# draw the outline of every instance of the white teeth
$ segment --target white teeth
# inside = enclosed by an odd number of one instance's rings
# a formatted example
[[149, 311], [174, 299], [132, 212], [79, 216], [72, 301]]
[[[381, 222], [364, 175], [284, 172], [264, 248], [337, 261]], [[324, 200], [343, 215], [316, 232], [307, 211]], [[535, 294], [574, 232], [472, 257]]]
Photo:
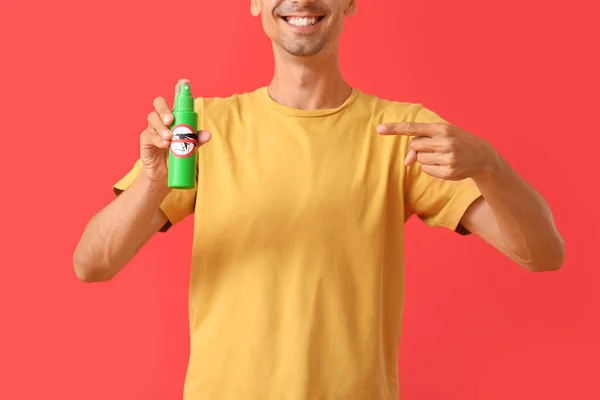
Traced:
[[313, 25], [317, 23], [317, 18], [315, 17], [289, 17], [291, 18], [287, 18], [288, 23], [295, 26], [299, 26], [300, 27]]

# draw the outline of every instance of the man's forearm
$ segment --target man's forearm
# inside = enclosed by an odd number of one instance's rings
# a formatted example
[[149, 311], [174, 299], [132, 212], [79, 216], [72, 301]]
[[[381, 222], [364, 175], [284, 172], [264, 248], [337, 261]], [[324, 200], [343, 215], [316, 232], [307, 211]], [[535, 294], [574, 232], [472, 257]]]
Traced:
[[474, 179], [488, 206], [498, 231], [496, 236], [503, 243], [498, 243], [496, 247], [501, 247], [508, 255], [520, 264], [532, 270], [551, 270], [559, 268], [562, 264], [564, 259], [564, 243], [555, 225], [551, 211], [548, 205], [541, 195], [530, 186], [524, 179], [520, 177], [504, 159], [495, 153], [489, 168], [485, 170]]
[[153, 183], [141, 175], [132, 184], [132, 185], [92, 218], [86, 227], [73, 256], [74, 267], [77, 275], [82, 281], [106, 281], [115, 276], [134, 256], [153, 235], [167, 222], [167, 218], [159, 208], [170, 189]]

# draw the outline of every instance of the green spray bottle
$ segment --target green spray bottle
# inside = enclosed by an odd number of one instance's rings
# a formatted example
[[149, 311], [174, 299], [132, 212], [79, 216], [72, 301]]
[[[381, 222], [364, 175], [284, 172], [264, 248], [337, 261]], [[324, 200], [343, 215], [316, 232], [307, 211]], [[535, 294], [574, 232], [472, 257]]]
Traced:
[[191, 93], [189, 84], [181, 84], [175, 98], [173, 114], [174, 120], [170, 128], [172, 132], [172, 136], [168, 161], [168, 185], [170, 188], [185, 189], [190, 189], [195, 187], [196, 183], [196, 177], [198, 133], [198, 115], [195, 111], [194, 104], [194, 99]]

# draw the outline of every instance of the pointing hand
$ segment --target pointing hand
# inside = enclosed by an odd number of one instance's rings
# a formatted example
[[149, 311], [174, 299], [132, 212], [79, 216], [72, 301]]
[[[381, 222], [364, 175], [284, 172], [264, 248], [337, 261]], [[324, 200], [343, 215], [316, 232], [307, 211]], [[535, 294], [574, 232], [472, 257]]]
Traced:
[[382, 124], [377, 127], [377, 132], [382, 135], [402, 135], [414, 137], [410, 140], [408, 154], [404, 163], [409, 166], [419, 161], [422, 171], [428, 175], [447, 180], [461, 180], [467, 178], [474, 178], [487, 172], [490, 166], [497, 158], [497, 154], [489, 143], [463, 130], [445, 123], [425, 123], [404, 122]]

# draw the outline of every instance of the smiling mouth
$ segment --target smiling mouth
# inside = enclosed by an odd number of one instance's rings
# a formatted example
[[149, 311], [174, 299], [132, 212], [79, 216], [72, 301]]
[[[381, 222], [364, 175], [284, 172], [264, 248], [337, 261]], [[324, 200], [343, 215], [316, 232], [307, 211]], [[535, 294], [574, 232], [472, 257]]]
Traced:
[[325, 17], [322, 15], [320, 16], [282, 16], [281, 18], [291, 25], [297, 27], [310, 27], [315, 25], [319, 23]]

